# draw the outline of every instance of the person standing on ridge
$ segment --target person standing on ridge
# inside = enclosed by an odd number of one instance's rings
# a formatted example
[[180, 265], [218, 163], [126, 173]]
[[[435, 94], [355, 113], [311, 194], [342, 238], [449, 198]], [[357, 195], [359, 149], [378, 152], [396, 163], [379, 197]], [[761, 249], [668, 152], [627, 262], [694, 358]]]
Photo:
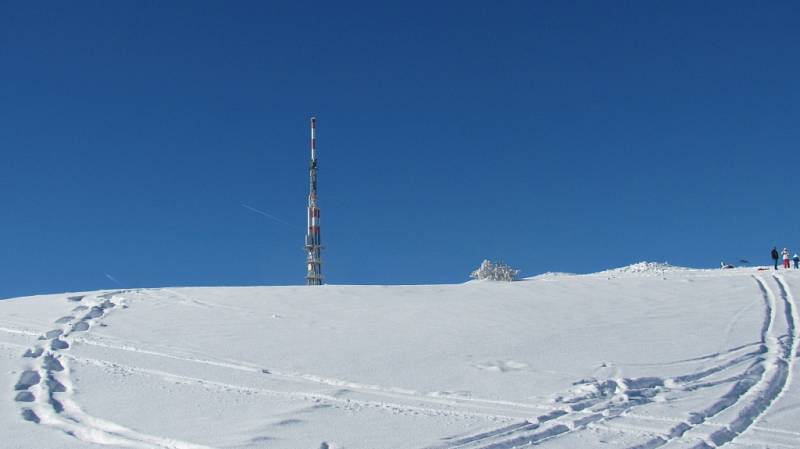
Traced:
[[783, 266], [786, 270], [787, 269], [791, 268], [790, 265], [791, 256], [787, 248], [784, 248], [782, 252], [783, 260]]
[[797, 253], [795, 253], [792, 259], [792, 260], [794, 263], [794, 268], [796, 269], [800, 268], [800, 255], [799, 257]]
[[774, 269], [777, 270], [778, 268], [778, 262], [779, 254], [776, 247], [773, 247], [772, 251], [771, 252], [771, 258], [773, 259], [774, 265]]

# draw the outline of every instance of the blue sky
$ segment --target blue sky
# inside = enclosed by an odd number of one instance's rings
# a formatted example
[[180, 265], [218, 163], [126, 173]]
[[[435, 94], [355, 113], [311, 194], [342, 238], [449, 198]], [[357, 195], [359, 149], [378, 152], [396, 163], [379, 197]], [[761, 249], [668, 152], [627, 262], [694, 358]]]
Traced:
[[[800, 32], [797, 2], [691, 1], [409, 2], [6, 2], [0, 8], [0, 197], [3, 213], [0, 223], [0, 297], [125, 286], [300, 284], [305, 274], [303, 244], [307, 190], [308, 117], [317, 115], [324, 271], [329, 283], [459, 283], [484, 258], [501, 258], [530, 275], [546, 271], [589, 272], [648, 259], [692, 266], [714, 266], [743, 257], [766, 264], [772, 244], [800, 251], [800, 175]], [[254, 212], [243, 204], [279, 218], [274, 220]]]

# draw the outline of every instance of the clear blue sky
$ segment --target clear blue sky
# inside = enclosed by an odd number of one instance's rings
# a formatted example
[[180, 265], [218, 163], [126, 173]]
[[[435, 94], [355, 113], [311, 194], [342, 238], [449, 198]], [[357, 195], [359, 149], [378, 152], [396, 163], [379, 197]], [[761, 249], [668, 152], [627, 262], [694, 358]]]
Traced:
[[[667, 1], [362, 2], [276, 2], [44, 1], [0, 4], [0, 240], [0, 297], [116, 287], [109, 275], [125, 286], [300, 284], [305, 274], [303, 244], [307, 191], [308, 117], [317, 115], [324, 270], [329, 283], [459, 283], [484, 258], [502, 258], [529, 275], [547, 271], [589, 272], [648, 259], [692, 266], [714, 266], [743, 257], [766, 264], [772, 244], [800, 251], [800, 24], [800, 5], [792, 1]], [[242, 204], [264, 211], [283, 222], [253, 212]]]

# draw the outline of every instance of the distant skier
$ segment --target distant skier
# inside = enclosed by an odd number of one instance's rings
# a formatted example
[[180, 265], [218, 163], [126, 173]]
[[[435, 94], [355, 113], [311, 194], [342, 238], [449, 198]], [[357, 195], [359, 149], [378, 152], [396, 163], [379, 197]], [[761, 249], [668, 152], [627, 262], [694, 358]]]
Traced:
[[791, 268], [790, 263], [791, 260], [790, 253], [787, 248], [784, 248], [782, 252], [783, 260], [783, 266], [786, 270], [787, 269]]
[[777, 270], [778, 268], [778, 264], [779, 254], [776, 247], [773, 247], [772, 251], [771, 252], [771, 256], [774, 262], [774, 269]]
[[792, 259], [792, 260], [794, 263], [794, 268], [796, 269], [800, 268], [800, 255], [799, 257], [797, 253], [795, 253]]

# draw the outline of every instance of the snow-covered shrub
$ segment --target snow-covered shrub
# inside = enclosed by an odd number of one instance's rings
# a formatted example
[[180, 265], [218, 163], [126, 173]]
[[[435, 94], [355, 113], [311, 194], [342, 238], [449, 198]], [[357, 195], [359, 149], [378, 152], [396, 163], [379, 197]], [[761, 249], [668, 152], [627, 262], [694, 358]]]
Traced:
[[520, 270], [511, 267], [501, 262], [493, 262], [485, 259], [481, 264], [479, 268], [471, 273], [470, 277], [474, 279], [481, 280], [505, 281], [510, 282], [516, 280]]

